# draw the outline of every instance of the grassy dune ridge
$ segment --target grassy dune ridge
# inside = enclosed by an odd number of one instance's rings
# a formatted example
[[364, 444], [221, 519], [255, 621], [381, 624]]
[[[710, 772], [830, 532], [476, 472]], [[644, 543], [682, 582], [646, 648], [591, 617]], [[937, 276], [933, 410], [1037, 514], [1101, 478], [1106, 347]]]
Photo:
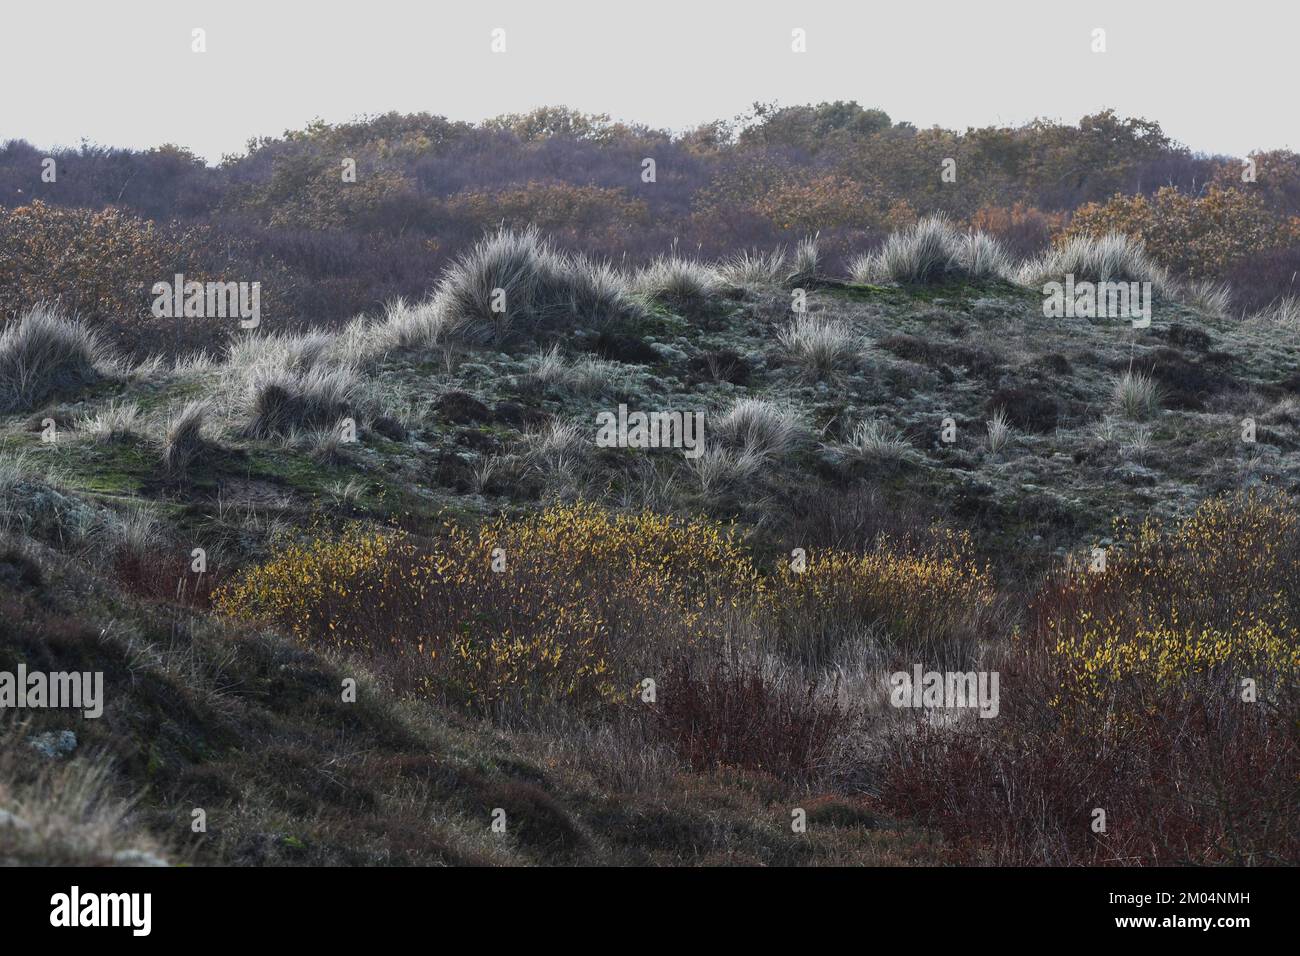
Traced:
[[[1285, 863], [1300, 857], [1291, 790], [1295, 781], [1300, 459], [1300, 345], [1285, 317], [1227, 318], [1211, 290], [1169, 277], [1132, 241], [1108, 235], [1023, 263], [984, 236], [932, 219], [897, 234], [843, 277], [824, 274], [815, 244], [710, 263], [670, 256], [632, 270], [555, 248], [536, 230], [490, 233], [444, 273], [434, 294], [330, 331], [244, 333], [222, 354], [127, 363], [74, 320], [46, 308], [14, 318], [0, 337], [0, 668], [104, 671], [105, 717], [93, 722], [48, 709], [0, 725], [0, 807], [31, 826], [0, 827], [0, 859], [265, 863]], [[891, 707], [889, 675], [914, 669], [1000, 673], [999, 716]], [[1149, 329], [1115, 319], [1046, 317], [1041, 286], [1070, 272], [1079, 281], [1151, 281], [1156, 295]], [[596, 415], [619, 407], [705, 413], [704, 451], [597, 447]], [[32, 738], [71, 729], [78, 743], [66, 757], [35, 756]], [[82, 797], [38, 811], [52, 785]]]

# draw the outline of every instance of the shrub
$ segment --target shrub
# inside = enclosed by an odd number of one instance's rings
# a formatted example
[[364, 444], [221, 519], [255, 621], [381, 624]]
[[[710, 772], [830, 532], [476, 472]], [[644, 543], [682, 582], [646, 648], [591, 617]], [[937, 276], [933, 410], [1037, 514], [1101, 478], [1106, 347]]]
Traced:
[[217, 594], [217, 607], [230, 615], [288, 628], [306, 642], [363, 654], [381, 664], [396, 659], [405, 665], [405, 686], [488, 713], [511, 696], [524, 703], [571, 697], [578, 706], [590, 706], [614, 695], [606, 659], [608, 630], [565, 582], [524, 573], [511, 574], [509, 588], [521, 587], [517, 601], [490, 568], [490, 548], [476, 553], [477, 540], [460, 533], [435, 552], [406, 536], [351, 526], [338, 538], [322, 537], [283, 546], [273, 560], [242, 575]]
[[866, 650], [882, 662], [922, 652], [949, 662], [968, 661], [992, 629], [997, 613], [996, 593], [990, 570], [974, 561], [970, 539], [962, 534], [938, 532], [932, 544], [921, 546], [881, 538], [871, 551], [861, 554], [831, 550], [809, 551], [802, 572], [782, 562], [769, 589], [769, 648], [775, 653], [792, 655], [808, 666], [825, 666], [847, 643]]
[[536, 227], [549, 233], [563, 230], [590, 231], [615, 227], [625, 229], [645, 223], [647, 212], [645, 201], [628, 198], [623, 189], [533, 180], [523, 185], [494, 190], [469, 190], [460, 192], [446, 200], [445, 207], [449, 215], [479, 229], [490, 228], [502, 224], [516, 228]]
[[485, 130], [507, 130], [526, 143], [544, 142], [551, 138], [570, 138], [581, 141], [609, 142], [627, 129], [612, 122], [609, 114], [593, 114], [585, 113], [563, 106], [543, 106], [526, 113], [505, 114], [484, 121], [482, 125]]
[[99, 211], [53, 206], [37, 201], [10, 210], [0, 205], [0, 315], [31, 308], [42, 302], [56, 302], [69, 312], [97, 319], [122, 318], [137, 320], [147, 315], [152, 296], [149, 291], [152, 281], [170, 280], [174, 273], [183, 270], [197, 237], [191, 232], [174, 233], [113, 207]]
[[[405, 171], [393, 167], [389, 157], [375, 157], [364, 175], [340, 190], [338, 162], [333, 160], [333, 150], [348, 149], [347, 156], [361, 157], [353, 145], [336, 141], [310, 152], [300, 148], [271, 157], [265, 154], [258, 158], [261, 165], [270, 159], [270, 168], [252, 182], [246, 182], [229, 192], [226, 206], [255, 215], [264, 225], [280, 230], [300, 229], [323, 233], [352, 229], [373, 233], [400, 222], [405, 225], [428, 215], [427, 205], [415, 193], [415, 183]], [[253, 154], [266, 144], [254, 144]]]
[[[1019, 689], [1004, 696], [999, 720], [975, 721], [955, 732], [923, 723], [897, 736], [882, 758], [884, 806], [914, 813], [944, 834], [961, 859], [1020, 864], [1240, 865], [1289, 862], [1300, 856], [1300, 830], [1290, 809], [1300, 752], [1293, 730], [1300, 708], [1294, 689], [1300, 664], [1292, 627], [1300, 606], [1300, 523], [1293, 501], [1275, 493], [1245, 492], [1206, 501], [1189, 519], [1172, 528], [1149, 521], [1133, 531], [1121, 524], [1103, 572], [1069, 564], [1049, 577], [1031, 603], [1028, 627], [1001, 665], [1004, 686]], [[1098, 834], [1090, 826], [1094, 807], [1105, 808], [1109, 827]], [[1255, 680], [1258, 701], [1243, 699], [1243, 675]]]
[[838, 706], [836, 689], [820, 690], [813, 683], [775, 678], [755, 664], [701, 663], [679, 657], [668, 669], [657, 692], [653, 721], [655, 736], [666, 741], [677, 755], [697, 773], [723, 766], [765, 773], [786, 781], [806, 783], [823, 773], [835, 742], [850, 726], [853, 717]]
[[692, 357], [688, 364], [690, 371], [694, 374], [715, 382], [727, 382], [731, 384], [743, 386], [748, 384], [753, 370], [748, 359], [733, 348], [722, 348], [707, 351]]
[[1062, 213], [1048, 213], [1016, 201], [1011, 207], [986, 205], [975, 212], [968, 221], [971, 229], [989, 234], [1019, 257], [1039, 254], [1050, 244], [1051, 236], [1064, 227], [1066, 216]]
[[[1143, 379], [1149, 379], [1155, 394], [1152, 400], [1162, 406], [1190, 410], [1202, 410], [1206, 399], [1224, 390], [1242, 388], [1241, 382], [1211, 356], [1203, 356], [1194, 361], [1175, 348], [1161, 346], [1130, 358], [1126, 364], [1126, 372]], [[1156, 406], [1150, 405], [1139, 380], [1134, 398], [1137, 403], [1135, 414], [1153, 414]], [[1184, 336], [1173, 335], [1174, 341]]]
[[30, 409], [56, 395], [73, 394], [97, 382], [110, 371], [106, 351], [96, 334], [77, 321], [65, 318], [51, 306], [35, 306], [7, 324], [0, 334], [0, 411], [11, 412]]
[[1195, 278], [1222, 278], [1236, 265], [1269, 250], [1284, 247], [1296, 241], [1291, 224], [1268, 209], [1259, 197], [1241, 189], [1212, 186], [1202, 195], [1191, 195], [1168, 185], [1151, 196], [1116, 196], [1103, 205], [1090, 203], [1077, 210], [1058, 239], [1067, 242], [1078, 237], [1122, 233], [1141, 245], [1154, 261], [1179, 274]]
[[1240, 310], [1251, 313], [1271, 306], [1282, 300], [1300, 298], [1300, 242], [1251, 256], [1229, 269], [1224, 277], [1233, 291], [1233, 303]]
[[178, 548], [155, 547], [145, 550], [123, 550], [113, 557], [113, 575], [123, 589], [130, 593], [153, 600], [171, 602], [194, 608], [210, 608], [214, 592], [224, 578], [221, 569], [212, 567], [201, 573], [192, 571], [192, 560], [188, 552]]
[[865, 213], [867, 205], [862, 184], [843, 176], [831, 174], [817, 177], [807, 182], [783, 182], [775, 185], [754, 202], [755, 211], [781, 229], [808, 233], [822, 229], [868, 225]]
[[1000, 415], [1006, 424], [1027, 432], [1043, 434], [1052, 432], [1056, 428], [1060, 413], [1059, 403], [1047, 388], [1030, 386], [1002, 388], [998, 389], [990, 396], [985, 405], [986, 411], [996, 418]]
[[[727, 528], [705, 520], [680, 520], [654, 514], [620, 515], [579, 504], [549, 509], [524, 518], [500, 518], [471, 529], [448, 523], [436, 543], [353, 525], [339, 535], [283, 544], [271, 560], [238, 576], [217, 595], [217, 607], [228, 615], [286, 628], [304, 641], [364, 654], [394, 667], [406, 686], [480, 712], [524, 712], [555, 703], [589, 710], [625, 698], [663, 654], [690, 647], [715, 645], [727, 631], [731, 617], [747, 613], [760, 585], [757, 574]], [[504, 558], [504, 569], [493, 570], [494, 552]]]
[[935, 543], [934, 534], [940, 534], [932, 507], [921, 496], [908, 493], [887, 496], [875, 487], [859, 483], [844, 489], [826, 488], [811, 496], [798, 496], [786, 505], [780, 538], [787, 553], [794, 547], [855, 552], [870, 551], [882, 540], [890, 543], [895, 549], [906, 550], [918, 544], [924, 549]]
[[[882, 760], [881, 804], [886, 811], [903, 813], [940, 833], [957, 861], [987, 865], [1274, 865], [1292, 863], [1300, 852], [1300, 833], [1289, 810], [1294, 800], [1288, 785], [1300, 765], [1300, 750], [1283, 723], [1300, 715], [1294, 701], [1284, 702], [1281, 716], [1231, 701], [1226, 686], [1205, 700], [1155, 699], [1150, 708], [1121, 723], [1075, 720], [1062, 727], [1059, 716], [1039, 712], [1026, 700], [1004, 699], [999, 720], [976, 720], [957, 730], [936, 728], [918, 719], [908, 735], [898, 734]], [[1092, 832], [1097, 806], [1107, 813], [1106, 833]], [[1028, 678], [1017, 677], [1029, 693], [1037, 691]]]
[[1292, 639], [1292, 617], [1300, 601], [1300, 519], [1285, 498], [1274, 494], [1240, 493], [1206, 501], [1192, 516], [1171, 531], [1150, 520], [1137, 529], [1124, 549], [1108, 559], [1105, 573], [1074, 570], [1058, 575], [1036, 607], [1038, 632], [1055, 640], [1052, 650], [1067, 692], [1110, 698], [1116, 689], [1132, 682], [1165, 691], [1188, 688], [1200, 676], [1217, 671], [1252, 675], [1261, 681], [1286, 681], [1300, 665], [1300, 650]]

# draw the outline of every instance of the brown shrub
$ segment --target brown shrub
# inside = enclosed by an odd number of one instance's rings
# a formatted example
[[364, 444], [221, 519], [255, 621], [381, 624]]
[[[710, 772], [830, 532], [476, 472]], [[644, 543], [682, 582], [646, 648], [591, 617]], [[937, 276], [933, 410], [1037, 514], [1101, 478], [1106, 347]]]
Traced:
[[121, 587], [127, 592], [153, 600], [172, 602], [189, 607], [206, 609], [211, 607], [213, 594], [226, 577], [221, 569], [212, 567], [200, 574], [191, 570], [191, 559], [188, 555], [170, 550], [152, 549], [143, 551], [123, 550], [113, 558], [113, 574]]
[[697, 772], [723, 766], [763, 772], [783, 780], [801, 782], [814, 779], [823, 768], [834, 740], [849, 728], [854, 717], [837, 706], [837, 691], [818, 691], [813, 683], [786, 682], [764, 673], [758, 665], [720, 662], [706, 664], [680, 657], [672, 663], [658, 692], [654, 713], [654, 732]]
[[[1031, 604], [1026, 631], [995, 664], [1004, 691], [999, 717], [941, 730], [920, 716], [911, 732], [896, 734], [881, 762], [883, 807], [912, 813], [944, 834], [962, 859], [1014, 864], [1292, 864], [1300, 858], [1300, 822], [1294, 813], [1294, 783], [1300, 770], [1298, 669], [1292, 622], [1300, 605], [1300, 524], [1291, 501], [1279, 495], [1239, 494], [1208, 502], [1176, 529], [1146, 524], [1111, 551], [1105, 572], [1069, 567], [1049, 577]], [[1096, 809], [1106, 813], [1105, 832], [1092, 828]], [[1255, 699], [1244, 693], [1246, 677], [1254, 681]]]

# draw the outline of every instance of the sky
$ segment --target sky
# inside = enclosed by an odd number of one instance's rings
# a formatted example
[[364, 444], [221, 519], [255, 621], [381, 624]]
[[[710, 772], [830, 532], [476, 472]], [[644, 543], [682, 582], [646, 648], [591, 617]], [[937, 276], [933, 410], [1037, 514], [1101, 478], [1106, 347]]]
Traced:
[[[0, 16], [0, 141], [19, 138], [44, 148], [90, 143], [139, 148], [175, 142], [216, 163], [223, 154], [243, 152], [248, 139], [300, 128], [315, 117], [339, 123], [365, 114], [425, 111], [467, 121], [557, 104], [677, 131], [745, 112], [756, 101], [793, 104], [852, 99], [923, 128], [1017, 124], [1039, 117], [1071, 122], [1104, 108], [1159, 121], [1168, 135], [1199, 152], [1240, 155], [1256, 149], [1300, 148], [1300, 111], [1291, 102], [1300, 75], [1294, 45], [1300, 6], [1295, 0], [1217, 3], [1200, 0], [1127, 0], [1120, 2], [890, 0], [689, 0], [533, 0], [526, 2], [198, 0], [7, 2]], [[805, 31], [807, 52], [792, 52], [792, 30]], [[206, 53], [192, 52], [194, 29], [205, 30]], [[493, 30], [504, 30], [505, 53], [492, 52]], [[1097, 29], [1105, 31], [1105, 52], [1092, 52]]]

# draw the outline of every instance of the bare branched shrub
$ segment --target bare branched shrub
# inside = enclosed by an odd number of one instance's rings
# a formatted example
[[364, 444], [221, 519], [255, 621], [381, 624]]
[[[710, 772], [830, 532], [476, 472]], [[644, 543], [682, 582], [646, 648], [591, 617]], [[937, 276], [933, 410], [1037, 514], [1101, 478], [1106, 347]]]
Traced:
[[[248, 569], [218, 595], [218, 607], [229, 615], [286, 628], [304, 641], [367, 658], [387, 668], [406, 688], [486, 714], [526, 718], [558, 704], [587, 713], [627, 699], [636, 679], [694, 639], [716, 647], [732, 616], [749, 606], [758, 575], [730, 530], [715, 522], [653, 514], [619, 515], [585, 503], [464, 525], [448, 522], [434, 541], [359, 524], [350, 525], [342, 535], [288, 543], [259, 568]], [[497, 547], [507, 553], [505, 568], [493, 566]]]
[[922, 659], [968, 664], [1000, 625], [1002, 610], [989, 568], [977, 561], [969, 538], [959, 534], [938, 535], [927, 540], [900, 541], [881, 537], [864, 553], [808, 549], [802, 569], [784, 561], [777, 567], [761, 623], [763, 648], [812, 668], [825, 666], [851, 648], [855, 657], [883, 664]]
[[[1295, 690], [1296, 656], [1290, 636], [1300, 592], [1300, 528], [1294, 501], [1284, 495], [1240, 493], [1207, 501], [1176, 528], [1150, 521], [1128, 531], [1102, 572], [1081, 562], [1054, 570], [1030, 602], [1026, 631], [994, 666], [1018, 693], [1004, 694], [999, 718], [937, 728], [921, 717], [891, 738], [880, 759], [882, 802], [942, 831], [960, 861], [1025, 865], [1264, 865], [1291, 862], [1300, 854], [1300, 831], [1292, 811], [1300, 748], [1294, 729], [1300, 706]], [[1094, 807], [1125, 824], [1094, 830]]]
[[786, 781], [807, 782], [820, 776], [837, 738], [847, 731], [853, 716], [839, 707], [835, 691], [823, 692], [804, 678], [769, 674], [759, 663], [695, 662], [684, 658], [673, 662], [667, 670], [654, 719], [655, 736], [666, 741], [677, 755], [697, 773], [724, 766], [761, 771]]
[[785, 504], [778, 519], [787, 549], [797, 547], [859, 552], [871, 550], [887, 538], [897, 547], [928, 546], [943, 528], [929, 501], [916, 494], [887, 495], [871, 484], [855, 483], [846, 489], [825, 488], [816, 495], [798, 496]]

